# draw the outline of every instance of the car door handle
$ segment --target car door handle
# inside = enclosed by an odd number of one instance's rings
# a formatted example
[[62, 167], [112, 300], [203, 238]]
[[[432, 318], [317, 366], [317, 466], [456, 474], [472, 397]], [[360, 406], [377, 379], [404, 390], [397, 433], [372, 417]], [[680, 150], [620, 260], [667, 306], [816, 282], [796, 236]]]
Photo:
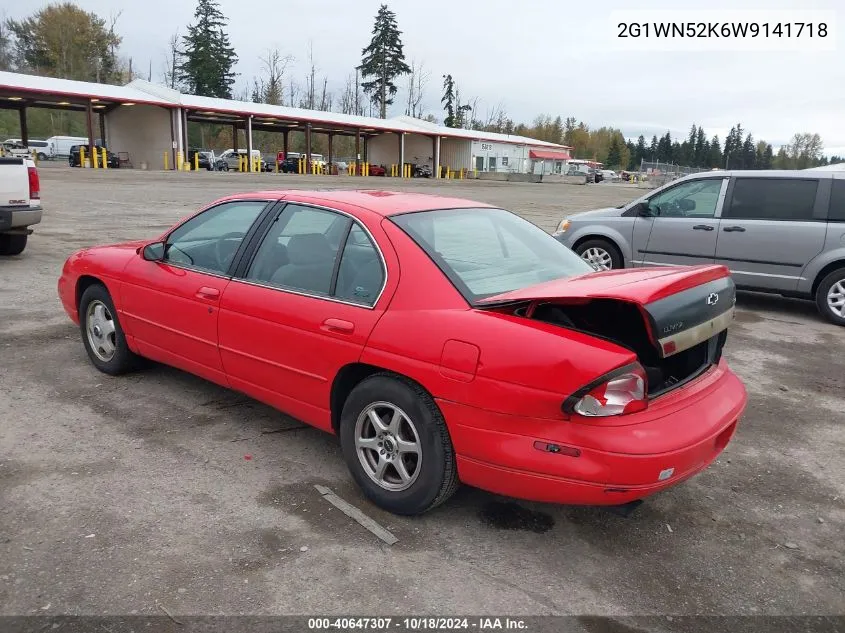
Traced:
[[729, 226], [723, 228], [723, 231], [728, 232], [744, 232], [747, 230], [743, 227], [739, 226]]
[[693, 226], [693, 230], [698, 230], [713, 231], [714, 227], [710, 225], [706, 225], [701, 224]]
[[218, 289], [210, 287], [202, 287], [197, 290], [196, 297], [201, 299], [216, 300], [219, 298], [220, 292]]
[[328, 318], [321, 324], [321, 330], [329, 332], [348, 334], [354, 333], [354, 324], [348, 321], [334, 318]]

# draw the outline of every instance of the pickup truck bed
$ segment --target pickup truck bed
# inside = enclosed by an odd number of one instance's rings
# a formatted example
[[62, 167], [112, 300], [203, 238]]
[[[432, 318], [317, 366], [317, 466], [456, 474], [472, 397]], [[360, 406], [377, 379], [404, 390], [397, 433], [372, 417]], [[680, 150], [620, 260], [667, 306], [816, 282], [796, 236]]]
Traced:
[[40, 185], [37, 169], [31, 159], [18, 157], [1, 157], [0, 162], [0, 256], [17, 255], [24, 250], [28, 237], [32, 232], [31, 226], [40, 223], [42, 216], [42, 210], [40, 202]]

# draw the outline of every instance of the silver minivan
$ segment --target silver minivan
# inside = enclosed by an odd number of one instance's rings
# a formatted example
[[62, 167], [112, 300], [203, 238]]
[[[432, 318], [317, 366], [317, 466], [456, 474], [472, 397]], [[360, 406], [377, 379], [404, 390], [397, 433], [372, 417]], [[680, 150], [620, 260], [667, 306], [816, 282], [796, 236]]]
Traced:
[[723, 264], [729, 268], [738, 287], [815, 300], [821, 313], [832, 322], [845, 326], [845, 172], [803, 171], [714, 171], [697, 174], [678, 179], [623, 206], [574, 214], [562, 220], [553, 235], [598, 269], [666, 265]]

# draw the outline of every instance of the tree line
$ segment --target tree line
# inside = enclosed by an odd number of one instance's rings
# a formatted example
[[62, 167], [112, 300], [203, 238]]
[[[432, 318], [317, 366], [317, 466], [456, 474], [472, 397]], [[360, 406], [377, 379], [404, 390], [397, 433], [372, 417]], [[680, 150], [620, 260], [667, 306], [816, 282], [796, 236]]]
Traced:
[[[724, 139], [707, 136], [700, 125], [693, 124], [686, 138], [673, 138], [669, 131], [660, 137], [627, 139], [619, 128], [605, 126], [594, 129], [573, 117], [540, 115], [530, 123], [516, 123], [508, 116], [504, 104], [484, 108], [479, 98], [462, 96], [457, 76], [444, 72], [438, 116], [427, 108], [426, 91], [431, 74], [423, 62], [406, 58], [396, 14], [383, 4], [375, 16], [369, 43], [361, 51], [361, 62], [348, 73], [341, 91], [332, 92], [328, 76], [319, 77], [313, 46], [309, 46], [307, 75], [299, 82], [289, 71], [296, 58], [272, 47], [259, 60], [260, 72], [239, 91], [235, 91], [237, 55], [227, 33], [227, 19], [216, 0], [198, 0], [193, 19], [182, 36], [177, 32], [171, 36], [164, 66], [156, 76], [173, 88], [199, 95], [386, 118], [403, 87], [402, 106], [406, 115], [454, 127], [525, 136], [572, 147], [574, 157], [597, 160], [612, 168], [638, 169], [643, 162], [661, 162], [699, 168], [761, 169], [797, 169], [842, 161], [843, 157], [824, 157], [821, 137], [812, 133], [798, 133], [775, 153], [771, 143], [756, 139], [738, 122]], [[105, 19], [68, 1], [46, 6], [25, 19], [0, 21], [0, 69], [103, 83], [123, 84], [138, 76], [153, 80], [152, 62], [145, 72], [118, 53], [122, 39], [116, 30], [120, 11]], [[85, 123], [78, 114], [40, 110], [29, 113], [32, 135], [83, 132]], [[231, 143], [231, 127], [189, 125], [189, 139], [192, 144], [228, 147]], [[13, 134], [18, 118], [9, 111], [0, 113], [0, 133]], [[256, 146], [277, 143], [274, 134], [256, 133]], [[324, 151], [321, 135], [314, 135], [315, 151]], [[301, 136], [294, 133], [292, 147], [303, 145]], [[339, 153], [349, 150], [348, 143], [340, 140]]]

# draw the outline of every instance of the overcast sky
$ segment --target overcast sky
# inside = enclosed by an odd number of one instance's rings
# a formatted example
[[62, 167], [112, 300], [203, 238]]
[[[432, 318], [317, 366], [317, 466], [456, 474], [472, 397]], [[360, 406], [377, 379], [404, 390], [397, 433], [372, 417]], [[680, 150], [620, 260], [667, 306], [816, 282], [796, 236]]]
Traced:
[[[686, 136], [692, 121], [723, 140], [731, 126], [740, 121], [756, 140], [765, 139], [777, 148], [797, 132], [819, 132], [827, 153], [845, 154], [845, 39], [835, 23], [830, 26], [833, 51], [708, 51], [696, 52], [619, 50], [612, 10], [702, 8], [700, 0], [647, 1], [613, 0], [590, 2], [551, 0], [387, 0], [398, 19], [407, 58], [423, 62], [430, 73], [424, 105], [441, 120], [442, 74], [452, 73], [464, 98], [479, 97], [479, 119], [487, 109], [501, 103], [514, 121], [530, 122], [538, 113], [575, 117], [593, 127], [610, 125], [621, 128], [627, 137], [665, 133]], [[299, 83], [304, 85], [309, 42], [313, 44], [318, 76], [328, 75], [331, 91], [339, 93], [346, 77], [360, 61], [361, 50], [367, 43], [380, 0], [219, 0], [229, 23], [229, 34], [239, 56], [237, 92], [242, 91], [261, 70], [260, 58], [271, 47], [297, 58], [290, 71]], [[121, 12], [116, 28], [123, 37], [122, 54], [133, 59], [134, 68], [146, 75], [151, 61], [153, 81], [161, 81], [169, 37], [178, 29], [182, 35], [193, 18], [195, 0], [76, 0], [77, 4], [106, 18]], [[835, 12], [839, 27], [845, 31], [845, 1], [841, 0], [708, 0], [705, 7], [718, 17], [729, 8], [758, 9], [762, 21], [771, 9], [823, 10]], [[50, 3], [46, 0], [3, 1], [5, 16], [18, 19]], [[406, 93], [403, 79], [397, 101]]]

